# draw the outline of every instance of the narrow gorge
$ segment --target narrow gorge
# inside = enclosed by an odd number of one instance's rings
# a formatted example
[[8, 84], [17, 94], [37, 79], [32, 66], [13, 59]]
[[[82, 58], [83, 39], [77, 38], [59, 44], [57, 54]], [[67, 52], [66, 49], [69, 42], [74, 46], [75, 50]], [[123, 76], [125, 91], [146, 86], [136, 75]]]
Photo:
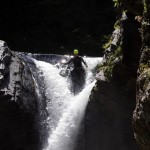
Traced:
[[[14, 50], [9, 45], [5, 39], [0, 39], [0, 150], [150, 150], [150, 119], [149, 115], [150, 109], [150, 95], [149, 90], [150, 68], [149, 64], [150, 46], [150, 0], [116, 0], [114, 3], [114, 9], [116, 9], [116, 21], [111, 36], [101, 38], [101, 45], [107, 38], [107, 42], [103, 46], [104, 52], [100, 52], [96, 53], [97, 48], [97, 44], [91, 42], [95, 41], [90, 34], [86, 33], [83, 35], [90, 39], [84, 41], [81, 33], [77, 35], [83, 27], [77, 28], [71, 25], [71, 29], [74, 28], [70, 35], [71, 38], [70, 43], [76, 35], [79, 39], [73, 44], [68, 45], [65, 43], [66, 50], [63, 51], [64, 47], [61, 42], [56, 46], [57, 52], [54, 47], [58, 40], [50, 44], [45, 45], [46, 49], [49, 46], [54, 49], [45, 54], [42, 50], [35, 53], [37, 51], [31, 51], [26, 47], [28, 51]], [[86, 77], [84, 85], [76, 95], [72, 90], [71, 81], [69, 76], [62, 76], [61, 71], [71, 71], [63, 66], [61, 62], [70, 60], [71, 56], [68, 50], [74, 48], [81, 38], [83, 41], [77, 47], [83, 48], [82, 54], [86, 53], [86, 46], [88, 56], [83, 57], [89, 68], [84, 68], [86, 71]], [[88, 13], [97, 14], [98, 9], [94, 10], [98, 2], [94, 1]], [[92, 17], [87, 21], [85, 16], [84, 23], [91, 23]], [[85, 0], [80, 7], [84, 10], [85, 4]], [[88, 40], [94, 45], [88, 47]], [[11, 38], [1, 35], [11, 42]], [[42, 40], [38, 44], [39, 48], [43, 44]], [[63, 5], [58, 2], [57, 7]], [[87, 15], [81, 10], [83, 16]], [[71, 23], [64, 27], [65, 30]], [[66, 8], [65, 2], [62, 8]], [[87, 12], [89, 4], [85, 9]], [[90, 32], [90, 28], [85, 28]], [[66, 34], [69, 35], [69, 29]], [[68, 12], [71, 16], [71, 11]], [[36, 38], [34, 46], [37, 41]], [[16, 47], [22, 48], [17, 45]], [[94, 57], [89, 55], [95, 55]]]

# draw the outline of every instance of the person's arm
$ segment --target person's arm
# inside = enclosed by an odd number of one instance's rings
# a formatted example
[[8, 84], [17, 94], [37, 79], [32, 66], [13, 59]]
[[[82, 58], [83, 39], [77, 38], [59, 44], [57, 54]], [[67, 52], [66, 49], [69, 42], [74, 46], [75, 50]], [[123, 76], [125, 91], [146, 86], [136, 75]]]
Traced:
[[83, 58], [81, 59], [83, 63], [84, 63], [87, 68], [88, 66], [86, 62], [85, 62]]

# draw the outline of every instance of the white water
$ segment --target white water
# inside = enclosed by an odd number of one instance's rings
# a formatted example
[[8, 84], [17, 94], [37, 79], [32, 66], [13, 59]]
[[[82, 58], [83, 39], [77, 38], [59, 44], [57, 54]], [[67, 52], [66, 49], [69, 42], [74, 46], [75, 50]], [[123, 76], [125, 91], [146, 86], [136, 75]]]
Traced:
[[94, 86], [96, 82], [96, 81], [93, 76], [92, 70], [94, 69], [96, 65], [100, 63], [103, 60], [100, 58], [84, 58], [88, 65], [87, 73], [86, 84], [85, 88], [76, 96], [73, 95], [70, 91], [68, 87], [68, 85], [67, 78], [60, 76], [59, 73], [60, 70], [51, 64], [40, 61], [35, 61], [36, 65], [43, 73], [42, 75], [44, 79], [44, 82], [46, 91], [47, 109], [49, 113], [49, 117], [47, 120], [49, 124], [49, 132], [48, 145], [45, 146], [44, 150], [73, 150], [74, 147], [76, 143], [75, 143], [79, 128], [84, 115], [85, 110], [91, 91]]

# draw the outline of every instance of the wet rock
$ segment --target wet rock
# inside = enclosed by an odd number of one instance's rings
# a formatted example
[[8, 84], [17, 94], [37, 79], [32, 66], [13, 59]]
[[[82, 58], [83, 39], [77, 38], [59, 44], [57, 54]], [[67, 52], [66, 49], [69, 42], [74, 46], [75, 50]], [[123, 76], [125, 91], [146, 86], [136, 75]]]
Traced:
[[141, 55], [139, 67], [138, 72], [137, 84], [137, 88], [136, 97], [137, 97], [136, 108], [133, 115], [133, 122], [134, 132], [135, 138], [137, 142], [141, 149], [142, 150], [149, 150], [150, 148], [150, 116], [149, 118], [150, 114], [150, 81], [150, 59], [149, 61], [150, 55], [150, 41], [149, 43], [150, 35], [150, 28], [149, 23], [150, 15], [150, 2], [147, 0], [146, 0], [143, 2], [144, 8], [144, 13], [142, 21], [142, 33], [143, 45], [141, 51]]
[[14, 52], [9, 49], [7, 45], [4, 41], [0, 41], [0, 123], [0, 149], [3, 150], [33, 150], [33, 149], [37, 150], [41, 148], [40, 141], [39, 126], [40, 128], [40, 120], [36, 120], [39, 116], [38, 109], [38, 96], [36, 90], [36, 84], [33, 76], [30, 69], [26, 63], [26, 62], [20, 59]]
[[150, 133], [149, 135], [150, 129], [150, 110], [150, 98], [149, 94], [150, 90], [149, 78], [146, 74], [144, 75], [140, 75], [138, 79], [137, 92], [137, 101], [136, 108], [133, 115], [133, 121], [135, 136], [135, 140], [136, 138], [137, 142], [141, 148], [143, 150], [149, 150], [150, 148], [149, 139], [150, 141]]
[[123, 54], [122, 63], [126, 66], [131, 68], [132, 67], [136, 69], [134, 70], [137, 70], [140, 57], [140, 52], [142, 44], [142, 41], [141, 36], [139, 31], [141, 27], [139, 22], [135, 20], [135, 16], [130, 12], [126, 12], [127, 18], [128, 19], [122, 20], [121, 26], [122, 24], [122, 50]]
[[114, 51], [118, 48], [116, 47], [119, 46], [121, 38], [121, 29], [120, 28], [116, 28], [113, 32], [112, 35], [111, 39], [112, 39], [110, 47], [107, 49], [106, 48], [106, 52], [108, 51], [112, 52], [110, 51]]
[[[132, 114], [135, 106], [135, 102], [134, 100], [133, 102], [133, 97], [128, 95], [128, 92], [123, 88], [117, 85], [105, 81], [99, 80], [91, 95], [90, 100], [88, 104], [85, 116], [84, 129], [84, 149], [87, 150], [100, 150], [98, 149], [107, 150], [138, 150], [135, 139], [134, 140], [132, 125]], [[135, 96], [134, 99], [135, 100]]]
[[143, 54], [141, 58], [141, 63], [139, 69], [139, 75], [137, 81], [137, 91], [136, 95], [137, 99], [136, 108], [133, 115], [133, 122], [134, 128], [135, 138], [138, 144], [142, 150], [149, 150], [150, 148], [150, 142], [149, 144], [150, 138], [150, 133], [149, 135], [150, 127], [150, 123], [149, 125], [150, 120], [149, 115], [150, 117], [150, 94], [149, 96], [150, 90], [150, 82], [149, 84], [150, 77], [149, 60], [146, 58], [150, 56], [149, 55], [145, 55], [147, 52], [148, 48], [146, 46], [143, 50]]

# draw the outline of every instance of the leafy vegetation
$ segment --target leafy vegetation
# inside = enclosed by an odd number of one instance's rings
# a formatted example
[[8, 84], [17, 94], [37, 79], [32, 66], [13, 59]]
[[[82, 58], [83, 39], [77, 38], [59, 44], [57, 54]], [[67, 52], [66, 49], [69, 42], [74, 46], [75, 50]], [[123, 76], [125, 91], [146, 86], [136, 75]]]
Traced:
[[118, 8], [119, 7], [121, 3], [120, 0], [113, 0], [114, 4], [114, 7]]
[[114, 29], [119, 29], [120, 27], [120, 18], [119, 21], [118, 19], [114, 25]]
[[144, 13], [147, 13], [148, 7], [146, 2], [144, 0]]
[[[102, 48], [105, 49], [109, 48], [111, 44], [112, 41], [110, 35], [106, 36], [103, 37], [103, 38], [105, 42], [105, 44], [102, 45]], [[109, 42], [106, 43], [107, 40]]]
[[147, 64], [141, 63], [140, 62], [139, 69], [140, 72], [145, 72], [149, 67]]
[[97, 69], [98, 71], [103, 70], [105, 76], [107, 80], [110, 80], [112, 76], [113, 69], [116, 63], [116, 62], [120, 60], [122, 56], [122, 50], [120, 46], [115, 50], [115, 51], [110, 53], [109, 55], [108, 53], [108, 56], [106, 60], [103, 64], [99, 65]]

